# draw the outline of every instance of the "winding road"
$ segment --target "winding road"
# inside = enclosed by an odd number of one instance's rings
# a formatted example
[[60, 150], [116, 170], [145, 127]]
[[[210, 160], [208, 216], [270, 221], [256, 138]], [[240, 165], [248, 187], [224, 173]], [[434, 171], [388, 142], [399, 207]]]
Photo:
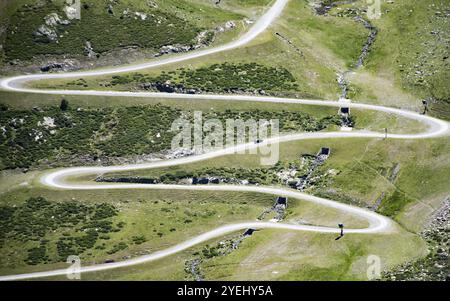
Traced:
[[[255, 192], [276, 195], [281, 195], [333, 208], [364, 219], [370, 224], [367, 228], [355, 229], [346, 229], [346, 233], [358, 233], [362, 234], [387, 233], [394, 231], [395, 223], [388, 218], [369, 210], [313, 196], [293, 190], [272, 187], [252, 186], [212, 185], [198, 186], [150, 184], [67, 183], [67, 177], [101, 174], [112, 172], [165, 167], [191, 163], [214, 158], [270, 144], [297, 140], [353, 138], [385, 138], [385, 133], [362, 131], [350, 132], [324, 132], [291, 134], [267, 139], [262, 144], [248, 143], [203, 154], [171, 160], [158, 161], [142, 164], [101, 167], [79, 167], [50, 171], [41, 178], [41, 183], [54, 189], [77, 190], [122, 189], [152, 189]], [[263, 16], [253, 25], [249, 31], [238, 39], [225, 45], [135, 65], [129, 65], [89, 71], [49, 74], [34, 74], [5, 78], [0, 81], [0, 87], [5, 90], [26, 93], [61, 94], [66, 95], [91, 95], [164, 98], [179, 99], [218, 100], [305, 104], [310, 105], [340, 107], [342, 103], [331, 101], [236, 95], [195, 95], [142, 92], [99, 91], [85, 90], [43, 90], [24, 87], [24, 84], [35, 80], [94, 76], [133, 71], [179, 62], [229, 50], [246, 45], [266, 29], [282, 12], [289, 0], [276, 0]], [[80, 272], [94, 272], [140, 264], [169, 256], [209, 240], [240, 230], [251, 228], [262, 229], [266, 228], [327, 233], [339, 233], [341, 229], [326, 227], [270, 222], [248, 222], [223, 226], [189, 239], [172, 247], [151, 254], [122, 261], [81, 267]], [[418, 121], [427, 125], [427, 130], [422, 133], [412, 134], [388, 134], [389, 139], [426, 139], [449, 134], [449, 123], [441, 120], [409, 111], [388, 107], [357, 103], [349, 103], [345, 105], [357, 109], [377, 111], [400, 116]], [[67, 269], [56, 270], [15, 275], [0, 276], [0, 280], [16, 280], [66, 275]]]

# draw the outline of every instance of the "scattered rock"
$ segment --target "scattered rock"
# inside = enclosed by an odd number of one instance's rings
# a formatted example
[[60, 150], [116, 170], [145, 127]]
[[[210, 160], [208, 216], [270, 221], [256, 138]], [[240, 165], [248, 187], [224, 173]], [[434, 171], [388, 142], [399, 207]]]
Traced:
[[45, 24], [48, 26], [54, 27], [57, 25], [67, 25], [71, 23], [67, 20], [62, 20], [57, 13], [51, 13], [44, 18]]
[[107, 8], [107, 12], [112, 15], [114, 15], [114, 12], [112, 4], [108, 4]]
[[236, 26], [235, 22], [231, 21], [227, 21], [225, 24], [225, 30], [230, 30], [235, 28]]
[[53, 42], [57, 41], [58, 36], [55, 30], [45, 25], [41, 25], [37, 30], [35, 33], [35, 36], [41, 37], [45, 37], [48, 41]]
[[145, 21], [148, 17], [148, 15], [144, 13], [139, 12], [135, 12], [135, 15], [141, 19], [143, 21]]
[[64, 11], [66, 14], [67, 19], [70, 20], [76, 19], [80, 19], [80, 13], [77, 8], [73, 6], [67, 5], [66, 7], [65, 5]]
[[42, 126], [48, 129], [56, 127], [54, 118], [50, 117], [44, 117], [42, 122], [40, 121], [38, 122], [38, 126]]
[[60, 62], [50, 62], [40, 67], [41, 72], [50, 72], [55, 70], [58, 71], [70, 71], [76, 68], [77, 64], [76, 60], [66, 59], [64, 61]]
[[86, 55], [90, 58], [94, 58], [98, 56], [98, 54], [94, 51], [90, 41], [86, 41], [85, 45], [85, 49]]
[[57, 26], [62, 25], [66, 25], [70, 24], [70, 21], [61, 19], [59, 15], [56, 13], [52, 13], [43, 18], [45, 19], [44, 20], [45, 24], [40, 25], [38, 29], [33, 33], [37, 37], [45, 38], [47, 43], [48, 42], [58, 42]]

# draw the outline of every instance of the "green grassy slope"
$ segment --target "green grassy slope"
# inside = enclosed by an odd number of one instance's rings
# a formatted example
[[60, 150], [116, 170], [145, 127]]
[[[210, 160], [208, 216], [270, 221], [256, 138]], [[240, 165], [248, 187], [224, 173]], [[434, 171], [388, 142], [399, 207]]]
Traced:
[[449, 39], [448, 32], [450, 24], [448, 19], [445, 15], [449, 8], [448, 2], [439, 0], [420, 0], [415, 1], [396, 1], [392, 4], [383, 4], [383, 10], [387, 12], [380, 19], [372, 21], [379, 29], [379, 34], [367, 62], [367, 69], [374, 74], [393, 80], [398, 86], [421, 99], [433, 99], [432, 112], [437, 116], [448, 119], [450, 110], [450, 99], [448, 79], [450, 77], [448, 53], [448, 45]]
[[[85, 53], [84, 49], [86, 41], [90, 42], [95, 52], [101, 54], [121, 47], [138, 46], [144, 49], [158, 50], [161, 46], [170, 45], [187, 45], [196, 44], [196, 35], [203, 30], [210, 30], [231, 20], [241, 20], [244, 15], [219, 7], [196, 1], [156, 1], [154, 6], [146, 2], [132, 0], [117, 2], [111, 2], [111, 11], [107, 0], [81, 4], [81, 19], [69, 20], [69, 24], [62, 23], [69, 19], [63, 9], [64, 5], [63, 1], [52, 0], [37, 2], [26, 0], [20, 1], [5, 1], [1, 25], [4, 29], [0, 36], [0, 41], [3, 45], [2, 54], [6, 62], [17, 60], [28, 61], [37, 56], [62, 56], [82, 57]], [[47, 30], [52, 30], [58, 37], [53, 39], [35, 34], [41, 25], [46, 26]], [[45, 23], [45, 18], [55, 12], [62, 21], [55, 25]]]
[[[27, 185], [23, 185], [15, 190], [2, 194], [0, 212], [9, 227], [2, 227], [1, 246], [2, 252], [5, 256], [0, 260], [0, 273], [5, 274], [10, 272], [49, 269], [64, 265], [67, 247], [62, 248], [63, 244], [74, 238], [76, 242], [69, 244], [82, 259], [85, 264], [103, 261], [107, 259], [122, 260], [126, 255], [136, 256], [156, 251], [178, 243], [187, 238], [225, 224], [255, 220], [265, 208], [270, 207], [274, 200], [274, 196], [252, 193], [218, 192], [192, 192], [186, 191], [181, 194], [174, 191], [135, 191], [131, 196], [128, 190], [104, 191], [83, 191], [70, 193], [39, 188], [33, 181]], [[332, 209], [313, 206], [292, 200], [290, 217], [308, 219], [319, 225], [333, 226], [337, 217], [351, 227], [365, 227], [367, 223], [351, 216], [338, 213]], [[106, 220], [93, 218], [99, 213], [92, 209], [98, 206], [113, 206], [117, 212]], [[31, 197], [43, 197], [50, 202], [31, 211], [23, 209], [32, 205], [23, 203]], [[85, 244], [77, 239], [87, 236], [82, 229], [91, 229], [93, 225], [97, 226], [91, 244]], [[44, 255], [34, 256], [34, 260], [30, 262], [28, 254], [32, 250], [44, 245]], [[24, 217], [32, 224], [24, 223]], [[12, 211], [12, 218], [7, 214]], [[75, 216], [65, 218], [71, 214]], [[83, 248], [77, 247], [79, 243]]]
[[[280, 161], [289, 162], [297, 160], [301, 154], [315, 154], [321, 147], [326, 146], [332, 148], [332, 155], [320, 169], [322, 175], [332, 169], [336, 174], [330, 181], [320, 182], [307, 190], [307, 192], [339, 201], [363, 206], [372, 207], [381, 196], [380, 202], [376, 207], [378, 212], [396, 219], [411, 230], [416, 231], [420, 228], [433, 207], [438, 207], [448, 192], [447, 188], [450, 184], [445, 176], [450, 170], [450, 165], [446, 156], [450, 149], [450, 144], [444, 139], [425, 140], [421, 141], [352, 139], [341, 140], [335, 139], [326, 140], [298, 141], [280, 144]], [[187, 172], [197, 172], [207, 168], [211, 169], [223, 167], [232, 168], [254, 169], [260, 167], [259, 156], [247, 154], [227, 156], [208, 161], [168, 168], [120, 173], [116, 176], [134, 176], [149, 177], [182, 171]], [[419, 208], [413, 211], [414, 205], [420, 205], [423, 210], [421, 216]], [[420, 216], [419, 222], [416, 216]]]

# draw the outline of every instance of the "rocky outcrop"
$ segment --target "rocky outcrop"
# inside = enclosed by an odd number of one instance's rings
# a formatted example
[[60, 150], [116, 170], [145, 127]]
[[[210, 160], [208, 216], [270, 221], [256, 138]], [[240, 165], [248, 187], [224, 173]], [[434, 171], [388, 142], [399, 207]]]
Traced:
[[67, 25], [71, 23], [67, 20], [64, 20], [60, 18], [60, 16], [56, 13], [51, 13], [44, 18], [45, 24], [48, 26], [54, 27], [57, 25]]
[[201, 258], [194, 258], [196, 259], [189, 260], [185, 262], [185, 272], [192, 276], [195, 281], [202, 281], [204, 280], [204, 276], [201, 274], [200, 267], [201, 262], [202, 262]]
[[195, 50], [203, 47], [208, 46], [214, 41], [216, 34], [232, 30], [236, 27], [236, 23], [233, 21], [227, 21], [224, 25], [216, 27], [215, 30], [207, 30], [199, 32], [196, 38], [196, 43], [193, 45], [167, 45], [162, 47], [159, 52], [154, 56], [157, 57], [168, 54], [177, 53], [182, 53]]
[[169, 82], [162, 83], [158, 82], [154, 82], [156, 83], [144, 83], [139, 85], [139, 89], [150, 90], [159, 92], [170, 93], [192, 94], [197, 94], [202, 93], [202, 90], [198, 89], [191, 88], [187, 88], [182, 84], [172, 84]]
[[213, 31], [209, 31], [207, 30], [208, 31], [203, 31], [198, 34], [196, 38], [196, 43], [193, 45], [169, 45], [163, 46], [155, 56], [156, 57], [157, 57], [168, 54], [178, 53], [182, 53], [191, 51], [210, 45], [214, 40], [215, 33]]
[[64, 11], [66, 14], [67, 19], [70, 20], [76, 19], [80, 19], [80, 12], [79, 12], [77, 7], [69, 5], [68, 5], [64, 7]]
[[158, 8], [158, 4], [153, 0], [147, 0], [147, 6], [151, 8]]
[[40, 71], [44, 72], [59, 71], [69, 71], [74, 69], [75, 67], [76, 69], [77, 62], [73, 60], [67, 59], [60, 62], [50, 62], [40, 67]]
[[236, 27], [236, 23], [233, 21], [228, 21], [223, 25], [217, 26], [215, 30], [215, 31], [219, 33], [229, 31], [235, 28]]
[[46, 38], [49, 42], [53, 42], [57, 41], [58, 36], [55, 29], [49, 27], [45, 25], [41, 25], [37, 30], [34, 35], [38, 37], [42, 37]]
[[85, 52], [89, 59], [90, 58], [94, 58], [98, 56], [98, 54], [94, 51], [90, 41], [86, 41], [85, 44]]
[[36, 31], [34, 33], [35, 36], [42, 39], [43, 42], [57, 42], [58, 38], [57, 27], [60, 25], [69, 25], [71, 21], [65, 20], [64, 20], [56, 13], [52, 13], [44, 17], [44, 22], [45, 24], [40, 25]]

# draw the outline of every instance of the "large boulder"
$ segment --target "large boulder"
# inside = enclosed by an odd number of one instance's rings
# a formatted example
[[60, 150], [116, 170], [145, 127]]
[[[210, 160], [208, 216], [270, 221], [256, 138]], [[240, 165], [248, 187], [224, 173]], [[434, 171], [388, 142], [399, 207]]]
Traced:
[[34, 35], [38, 37], [42, 37], [46, 38], [49, 42], [53, 42], [57, 41], [58, 36], [55, 29], [49, 27], [45, 25], [41, 25], [37, 30]]

